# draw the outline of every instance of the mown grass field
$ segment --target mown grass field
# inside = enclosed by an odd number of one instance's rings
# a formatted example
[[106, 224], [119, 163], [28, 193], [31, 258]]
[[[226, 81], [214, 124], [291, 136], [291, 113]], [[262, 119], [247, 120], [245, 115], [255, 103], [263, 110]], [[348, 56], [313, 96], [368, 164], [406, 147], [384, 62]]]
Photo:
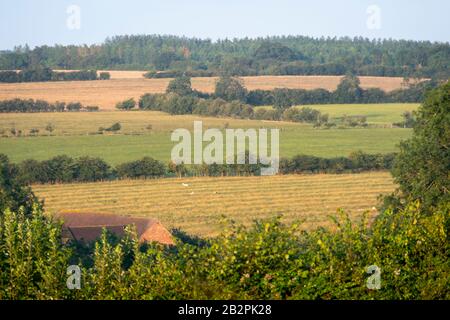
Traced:
[[[39, 99], [51, 102], [59, 101], [66, 102], [80, 102], [85, 105], [98, 106], [105, 110], [114, 110], [116, 103], [134, 97], [137, 101], [144, 93], [163, 93], [171, 79], [146, 79], [141, 76], [143, 72], [129, 71], [113, 71], [111, 80], [105, 81], [77, 81], [55, 82], [0, 84], [0, 100], [17, 98], [30, 99]], [[342, 76], [258, 76], [256, 77], [242, 77], [243, 81], [249, 90], [260, 89], [270, 90], [277, 88], [310, 89], [323, 88], [329, 90], [335, 90]], [[402, 88], [403, 79], [396, 77], [360, 77], [361, 87], [366, 88], [380, 88], [386, 91]], [[208, 78], [192, 78], [192, 88], [205, 92], [213, 92], [217, 78], [210, 77]]]
[[338, 207], [346, 210], [352, 218], [360, 217], [364, 211], [369, 211], [369, 216], [373, 217], [378, 213], [375, 209], [378, 194], [392, 192], [395, 186], [389, 173], [382, 172], [373, 173], [330, 175], [294, 175], [263, 177], [179, 178], [151, 180], [131, 180], [78, 184], [54, 185], [37, 185], [32, 188], [40, 198], [44, 199], [47, 212], [51, 214], [62, 212], [82, 212], [113, 213], [158, 218], [167, 228], [179, 228], [191, 234], [206, 236], [216, 236], [223, 228], [223, 216], [247, 225], [255, 219], [270, 218], [282, 213], [284, 221], [288, 223], [298, 220], [304, 221], [303, 228], [312, 228], [331, 225], [329, 217], [336, 214]]
[[[39, 137], [28, 137], [0, 138], [0, 153], [5, 153], [15, 162], [30, 158], [42, 160], [61, 154], [77, 157], [85, 155], [101, 157], [112, 164], [116, 164], [149, 156], [164, 161], [169, 161], [171, 149], [176, 144], [170, 141], [171, 132], [177, 128], [186, 128], [192, 130], [194, 120], [203, 120], [203, 128], [223, 128], [227, 126], [231, 128], [280, 128], [280, 154], [284, 157], [291, 157], [298, 154], [314, 155], [324, 157], [347, 156], [354, 151], [360, 150], [370, 153], [383, 153], [395, 151], [399, 142], [410, 137], [411, 129], [390, 128], [316, 129], [309, 125], [285, 122], [206, 118], [188, 115], [174, 116], [158, 112], [135, 111], [131, 112], [67, 113], [16, 114], [0, 114], [0, 129], [7, 133], [13, 127], [27, 134], [31, 128], [39, 128]], [[380, 106], [386, 109], [391, 108], [396, 111], [387, 112], [384, 121], [392, 119], [400, 121], [402, 112], [409, 107], [402, 105], [395, 105], [384, 107]], [[94, 135], [100, 127], [107, 127], [116, 122], [120, 122], [122, 126], [121, 132], [117, 134]], [[44, 129], [48, 123], [52, 123], [55, 128], [51, 135]], [[369, 113], [377, 107], [369, 104], [364, 112]]]

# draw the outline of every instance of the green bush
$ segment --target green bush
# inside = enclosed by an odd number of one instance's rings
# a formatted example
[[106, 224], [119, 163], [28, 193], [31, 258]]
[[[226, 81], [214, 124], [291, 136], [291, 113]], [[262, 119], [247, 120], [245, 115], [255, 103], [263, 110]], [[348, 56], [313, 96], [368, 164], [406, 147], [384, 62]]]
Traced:
[[[59, 223], [46, 218], [37, 207], [31, 217], [5, 210], [0, 217], [0, 299], [257, 299], [449, 299], [450, 270], [448, 237], [450, 205], [442, 206], [431, 215], [423, 214], [418, 203], [411, 203], [401, 212], [385, 211], [372, 222], [365, 217], [355, 223], [342, 211], [335, 217], [335, 228], [310, 231], [300, 231], [301, 224], [284, 225], [279, 218], [256, 222], [248, 229], [231, 223], [218, 238], [191, 241], [184, 234], [172, 248], [157, 244], [139, 245], [134, 228], [127, 228], [125, 237], [119, 239], [109, 236], [106, 231], [93, 246], [84, 247], [73, 244], [62, 245]], [[72, 264], [82, 267], [82, 290], [68, 290], [66, 268]], [[377, 265], [381, 271], [380, 290], [367, 289], [367, 266]]]
[[116, 108], [120, 110], [129, 110], [133, 109], [136, 105], [136, 103], [134, 99], [132, 98], [118, 103], [116, 104]]

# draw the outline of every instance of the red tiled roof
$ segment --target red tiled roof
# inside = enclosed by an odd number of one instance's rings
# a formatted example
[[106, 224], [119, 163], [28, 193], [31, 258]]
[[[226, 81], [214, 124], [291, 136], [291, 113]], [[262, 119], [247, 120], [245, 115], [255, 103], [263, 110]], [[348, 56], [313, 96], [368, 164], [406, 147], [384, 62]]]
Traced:
[[124, 235], [124, 230], [127, 225], [135, 225], [138, 237], [140, 242], [157, 242], [172, 245], [174, 244], [173, 238], [167, 229], [163, 227], [159, 221], [147, 218], [140, 218], [111, 214], [85, 213], [61, 213], [57, 217], [63, 220], [63, 237], [90, 242], [99, 238], [104, 228], [120, 237]]

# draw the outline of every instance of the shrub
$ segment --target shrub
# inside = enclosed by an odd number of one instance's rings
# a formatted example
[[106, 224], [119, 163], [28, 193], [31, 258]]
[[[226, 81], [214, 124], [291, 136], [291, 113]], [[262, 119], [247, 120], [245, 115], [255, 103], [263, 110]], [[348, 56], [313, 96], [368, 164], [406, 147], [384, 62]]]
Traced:
[[31, 136], [32, 135], [36, 135], [38, 134], [40, 130], [36, 128], [31, 128], [29, 132]]
[[167, 93], [173, 93], [177, 94], [181, 96], [186, 96], [194, 94], [192, 88], [191, 83], [191, 79], [188, 77], [184, 76], [182, 77], [178, 77], [170, 81], [167, 87], [166, 92]]
[[111, 77], [110, 73], [108, 72], [100, 72], [99, 77], [100, 80], [109, 80]]
[[129, 110], [133, 109], [136, 105], [136, 103], [134, 99], [133, 98], [120, 102], [116, 104], [116, 108], [120, 110]]
[[48, 123], [45, 128], [45, 130], [49, 132], [50, 134], [55, 130], [55, 126], [51, 123]]
[[8, 208], [17, 212], [21, 207], [25, 215], [31, 214], [34, 205], [38, 203], [37, 199], [31, 189], [27, 186], [27, 182], [22, 179], [19, 169], [16, 165], [10, 163], [8, 157], [0, 153], [0, 215], [4, 210]]
[[99, 111], [99, 107], [97, 106], [86, 106], [86, 111], [91, 112], [95, 112]]
[[322, 115], [320, 111], [312, 109], [307, 107], [299, 108], [292, 107], [287, 109], [283, 112], [283, 120], [291, 121], [296, 122], [319, 123], [328, 121], [328, 115]]
[[159, 161], [153, 159], [149, 157], [144, 157], [143, 159], [126, 163], [120, 165], [116, 168], [118, 176], [121, 178], [141, 178], [156, 177], [160, 177], [164, 175], [166, 171], [164, 164]]
[[122, 127], [120, 123], [115, 123], [110, 127], [105, 129], [103, 128], [99, 128], [99, 131], [103, 131], [114, 132], [120, 131]]

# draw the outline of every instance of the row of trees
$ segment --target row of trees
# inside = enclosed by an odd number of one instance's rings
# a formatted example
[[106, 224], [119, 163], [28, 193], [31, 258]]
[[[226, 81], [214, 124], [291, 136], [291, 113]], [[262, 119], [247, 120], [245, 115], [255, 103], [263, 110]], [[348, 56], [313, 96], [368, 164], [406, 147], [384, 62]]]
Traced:
[[[258, 90], [248, 91], [240, 79], [231, 77], [222, 77], [218, 80], [213, 94], [205, 94], [192, 89], [190, 78], [185, 76], [172, 80], [166, 90], [166, 94], [145, 94], [139, 102], [139, 108], [143, 109], [163, 111], [174, 114], [185, 114], [192, 113], [206, 115], [229, 115], [246, 118], [251, 118], [253, 112], [245, 105], [260, 106], [273, 105], [279, 112], [270, 112], [265, 116], [266, 112], [260, 111], [257, 118], [273, 120], [282, 118], [282, 112], [292, 106], [299, 105], [354, 103], [418, 102], [423, 100], [425, 93], [440, 84], [434, 81], [425, 81], [410, 85], [408, 88], [385, 92], [379, 89], [361, 89], [358, 77], [348, 75], [343, 78], [335, 91], [331, 92], [323, 89], [309, 90], [280, 88], [272, 90]], [[135, 104], [131, 101], [125, 107], [124, 103], [119, 104], [116, 108], [125, 109], [133, 108]], [[228, 109], [239, 109], [239, 112], [223, 111], [225, 102], [233, 103], [233, 106], [228, 105]], [[288, 118], [297, 118], [292, 114]], [[200, 99], [210, 100], [205, 101]]]
[[343, 77], [336, 90], [332, 92], [324, 89], [317, 89], [311, 90], [297, 89], [277, 88], [273, 90], [259, 90], [247, 91], [240, 79], [227, 77], [220, 78], [216, 85], [214, 96], [219, 97], [227, 101], [234, 100], [238, 100], [255, 106], [270, 105], [280, 109], [284, 109], [294, 105], [330, 104], [367, 103], [399, 103], [418, 102], [423, 101], [426, 92], [438, 86], [439, 81], [424, 81], [413, 84], [409, 84], [407, 88], [386, 92], [380, 89], [375, 88], [365, 89], [361, 88], [359, 78], [350, 74]]
[[0, 71], [0, 83], [36, 82], [61, 81], [74, 81], [97, 80], [106, 80], [110, 79], [110, 74], [107, 72], [101, 72], [98, 76], [96, 70], [64, 71], [60, 72], [54, 71], [50, 68], [38, 67], [32, 67], [19, 71]]
[[92, 112], [99, 111], [99, 106], [83, 106], [81, 103], [77, 102], [68, 103], [62, 102], [49, 103], [49, 102], [41, 100], [25, 99], [13, 99], [11, 100], [6, 100], [0, 101], [0, 113], [15, 113], [17, 112], [22, 113], [45, 112], [63, 112], [67, 111], [72, 112], [85, 111]]
[[26, 160], [17, 165], [17, 172], [18, 180], [25, 184], [38, 183], [52, 183], [89, 182], [127, 178], [139, 178], [160, 177], [166, 175], [167, 169], [163, 163], [148, 157], [135, 161], [119, 165], [114, 169], [102, 159], [89, 157], [82, 157], [75, 159], [64, 155], [60, 155], [45, 161]]
[[[167, 165], [157, 160], [148, 157], [138, 160], [125, 163], [112, 167], [102, 159], [89, 157], [73, 158], [63, 155], [42, 161], [32, 160], [26, 160], [16, 165], [9, 163], [9, 167], [13, 169], [16, 179], [25, 184], [40, 183], [45, 184], [77, 182], [91, 182], [104, 180], [166, 177], [175, 176], [238, 176], [259, 175], [263, 164], [249, 164], [249, 155], [247, 152], [245, 164], [214, 164], [192, 165], [176, 164], [171, 162]], [[389, 170], [393, 164], [394, 154], [368, 154], [361, 152], [356, 152], [347, 157], [340, 157], [327, 159], [313, 156], [300, 155], [293, 158], [280, 160], [280, 174], [317, 173], [334, 173], [355, 172], [379, 170]], [[1, 156], [7, 160], [6, 156]]]
[[[264, 120], [280, 120], [313, 123], [318, 126], [331, 126], [336, 124], [328, 122], [328, 115], [307, 107], [297, 108], [292, 106], [304, 104], [351, 103], [409, 102], [420, 101], [426, 93], [438, 84], [433, 81], [426, 81], [413, 85], [408, 88], [387, 93], [378, 89], [371, 89], [365, 90], [360, 87], [359, 78], [349, 75], [343, 78], [336, 91], [332, 92], [322, 89], [312, 90], [284, 89], [247, 91], [241, 80], [237, 78], [223, 77], [217, 81], [214, 94], [204, 94], [192, 89], [190, 78], [185, 76], [172, 80], [167, 87], [165, 94], [145, 94], [140, 99], [138, 105], [141, 110], [163, 111], [172, 114], [194, 114], [218, 117], [229, 117]], [[345, 117], [341, 124], [346, 126], [367, 126], [365, 117]], [[135, 108], [135, 100], [131, 99], [118, 104], [116, 108], [129, 110]], [[412, 127], [414, 123], [411, 114], [405, 114], [405, 122], [396, 124], [402, 127]], [[251, 105], [273, 105], [275, 109], [260, 108], [255, 110]]]
[[40, 46], [32, 50], [27, 47], [18, 47], [13, 50], [0, 52], [0, 69], [7, 70], [25, 69], [37, 65], [58, 69], [94, 69], [151, 70], [150, 77], [177, 77], [185, 72], [190, 76], [229, 75], [233, 76], [256, 75], [343, 75], [350, 72], [360, 75], [381, 76], [407, 76], [448, 78], [450, 74], [450, 45], [446, 43], [436, 43], [424, 41], [389, 40], [341, 37], [343, 38], [315, 38], [300, 36], [267, 37], [263, 38], [223, 39], [216, 41], [206, 39], [153, 35], [139, 35], [135, 36], [120, 36], [108, 39], [103, 44], [87, 46]]
[[[307, 107], [298, 108], [292, 107], [283, 110], [277, 109], [268, 109], [262, 108], [255, 110], [253, 107], [238, 100], [233, 100], [229, 102], [221, 98], [215, 98], [205, 99], [192, 96], [183, 96], [173, 93], [167, 94], [146, 94], [141, 97], [138, 105], [141, 110], [161, 111], [176, 115], [189, 114], [194, 114], [203, 116], [220, 117], [230, 117], [242, 119], [270, 120], [277, 121], [281, 120], [295, 122], [313, 123], [318, 126], [328, 123], [328, 115]], [[123, 103], [116, 107], [123, 110]]]

